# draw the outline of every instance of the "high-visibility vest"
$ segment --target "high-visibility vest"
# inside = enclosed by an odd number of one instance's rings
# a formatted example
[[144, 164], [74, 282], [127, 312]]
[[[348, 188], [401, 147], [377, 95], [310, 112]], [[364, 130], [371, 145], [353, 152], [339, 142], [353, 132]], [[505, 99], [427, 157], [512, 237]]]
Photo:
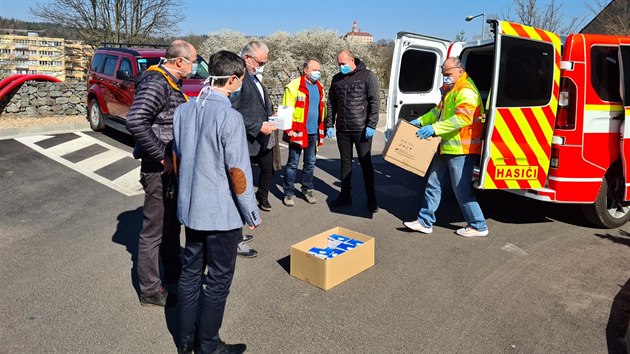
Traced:
[[467, 73], [463, 73], [451, 90], [446, 93], [438, 105], [420, 118], [422, 126], [431, 125], [435, 129], [435, 134], [441, 137], [440, 150], [441, 154], [481, 154], [481, 137], [483, 126], [481, 120], [483, 109], [480, 93]]
[[[285, 87], [282, 105], [287, 106], [294, 107], [293, 120], [291, 131], [295, 132], [296, 136], [289, 137], [286, 130], [284, 138], [290, 140], [290, 142], [297, 144], [304, 148], [308, 147], [308, 135], [306, 123], [309, 112], [309, 99], [308, 90], [305, 77], [303, 75], [289, 82]], [[324, 135], [324, 122], [326, 115], [326, 103], [323, 90], [321, 83], [317, 80], [316, 84], [320, 95], [318, 121], [318, 129], [319, 141], [318, 146], [323, 145]]]

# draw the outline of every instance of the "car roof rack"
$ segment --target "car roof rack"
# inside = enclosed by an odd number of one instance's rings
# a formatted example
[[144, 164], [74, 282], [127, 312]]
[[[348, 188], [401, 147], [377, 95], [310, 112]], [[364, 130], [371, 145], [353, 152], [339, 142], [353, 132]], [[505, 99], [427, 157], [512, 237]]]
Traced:
[[156, 48], [154, 49], [166, 48], [170, 45], [166, 44], [144, 43], [122, 43], [108, 42], [104, 42], [100, 44], [102, 47], [119, 48]]

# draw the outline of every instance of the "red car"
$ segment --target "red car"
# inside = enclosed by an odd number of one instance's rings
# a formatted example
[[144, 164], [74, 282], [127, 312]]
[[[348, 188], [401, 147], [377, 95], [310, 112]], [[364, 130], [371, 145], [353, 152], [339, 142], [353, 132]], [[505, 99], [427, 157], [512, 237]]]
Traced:
[[[107, 126], [126, 133], [125, 120], [133, 100], [135, 92], [135, 79], [150, 66], [158, 64], [161, 57], [165, 57], [165, 49], [147, 48], [125, 48], [103, 47], [96, 50], [91, 62], [88, 72], [87, 91], [87, 118], [93, 130], [98, 131]], [[198, 69], [196, 75], [189, 79], [182, 80], [183, 91], [190, 97], [196, 97], [201, 90], [203, 81], [208, 77], [208, 67], [202, 56], [197, 56]]]

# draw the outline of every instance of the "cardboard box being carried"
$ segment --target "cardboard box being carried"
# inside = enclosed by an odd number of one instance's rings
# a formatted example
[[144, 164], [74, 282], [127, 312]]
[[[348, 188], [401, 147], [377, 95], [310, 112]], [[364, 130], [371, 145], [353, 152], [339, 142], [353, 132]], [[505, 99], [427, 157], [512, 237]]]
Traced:
[[383, 151], [383, 158], [387, 161], [406, 170], [421, 176], [425, 175], [441, 141], [441, 137], [433, 137], [426, 139], [420, 139], [415, 135], [419, 128], [404, 120], [399, 120], [395, 128], [391, 138]]
[[[327, 290], [337, 285], [374, 265], [374, 256], [375, 242], [373, 237], [364, 234], [340, 227], [335, 227], [291, 246], [290, 269], [290, 274], [295, 277], [324, 290]], [[313, 247], [324, 248], [328, 247], [328, 237], [334, 234], [340, 235], [364, 242], [362, 244], [346, 251], [332, 258], [323, 259], [308, 253]]]

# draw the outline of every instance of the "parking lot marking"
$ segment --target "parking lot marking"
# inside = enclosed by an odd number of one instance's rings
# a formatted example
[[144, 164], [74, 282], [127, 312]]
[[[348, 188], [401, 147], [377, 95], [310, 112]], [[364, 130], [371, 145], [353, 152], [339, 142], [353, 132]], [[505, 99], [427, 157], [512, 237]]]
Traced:
[[[47, 157], [96, 181], [127, 196], [132, 196], [139, 195], [144, 193], [141, 185], [139, 181], [140, 174], [139, 169], [139, 165], [132, 170], [123, 174], [114, 180], [107, 179], [94, 172], [101, 169], [126, 157], [133, 158], [132, 154], [115, 147], [83, 133], [75, 132], [78, 138], [56, 145], [46, 148], [40, 147], [37, 143], [55, 137], [51, 135], [32, 136], [17, 138], [15, 140], [29, 147]], [[108, 151], [82, 160], [75, 163], [63, 158], [63, 156], [87, 147], [96, 144], [108, 149]]]

